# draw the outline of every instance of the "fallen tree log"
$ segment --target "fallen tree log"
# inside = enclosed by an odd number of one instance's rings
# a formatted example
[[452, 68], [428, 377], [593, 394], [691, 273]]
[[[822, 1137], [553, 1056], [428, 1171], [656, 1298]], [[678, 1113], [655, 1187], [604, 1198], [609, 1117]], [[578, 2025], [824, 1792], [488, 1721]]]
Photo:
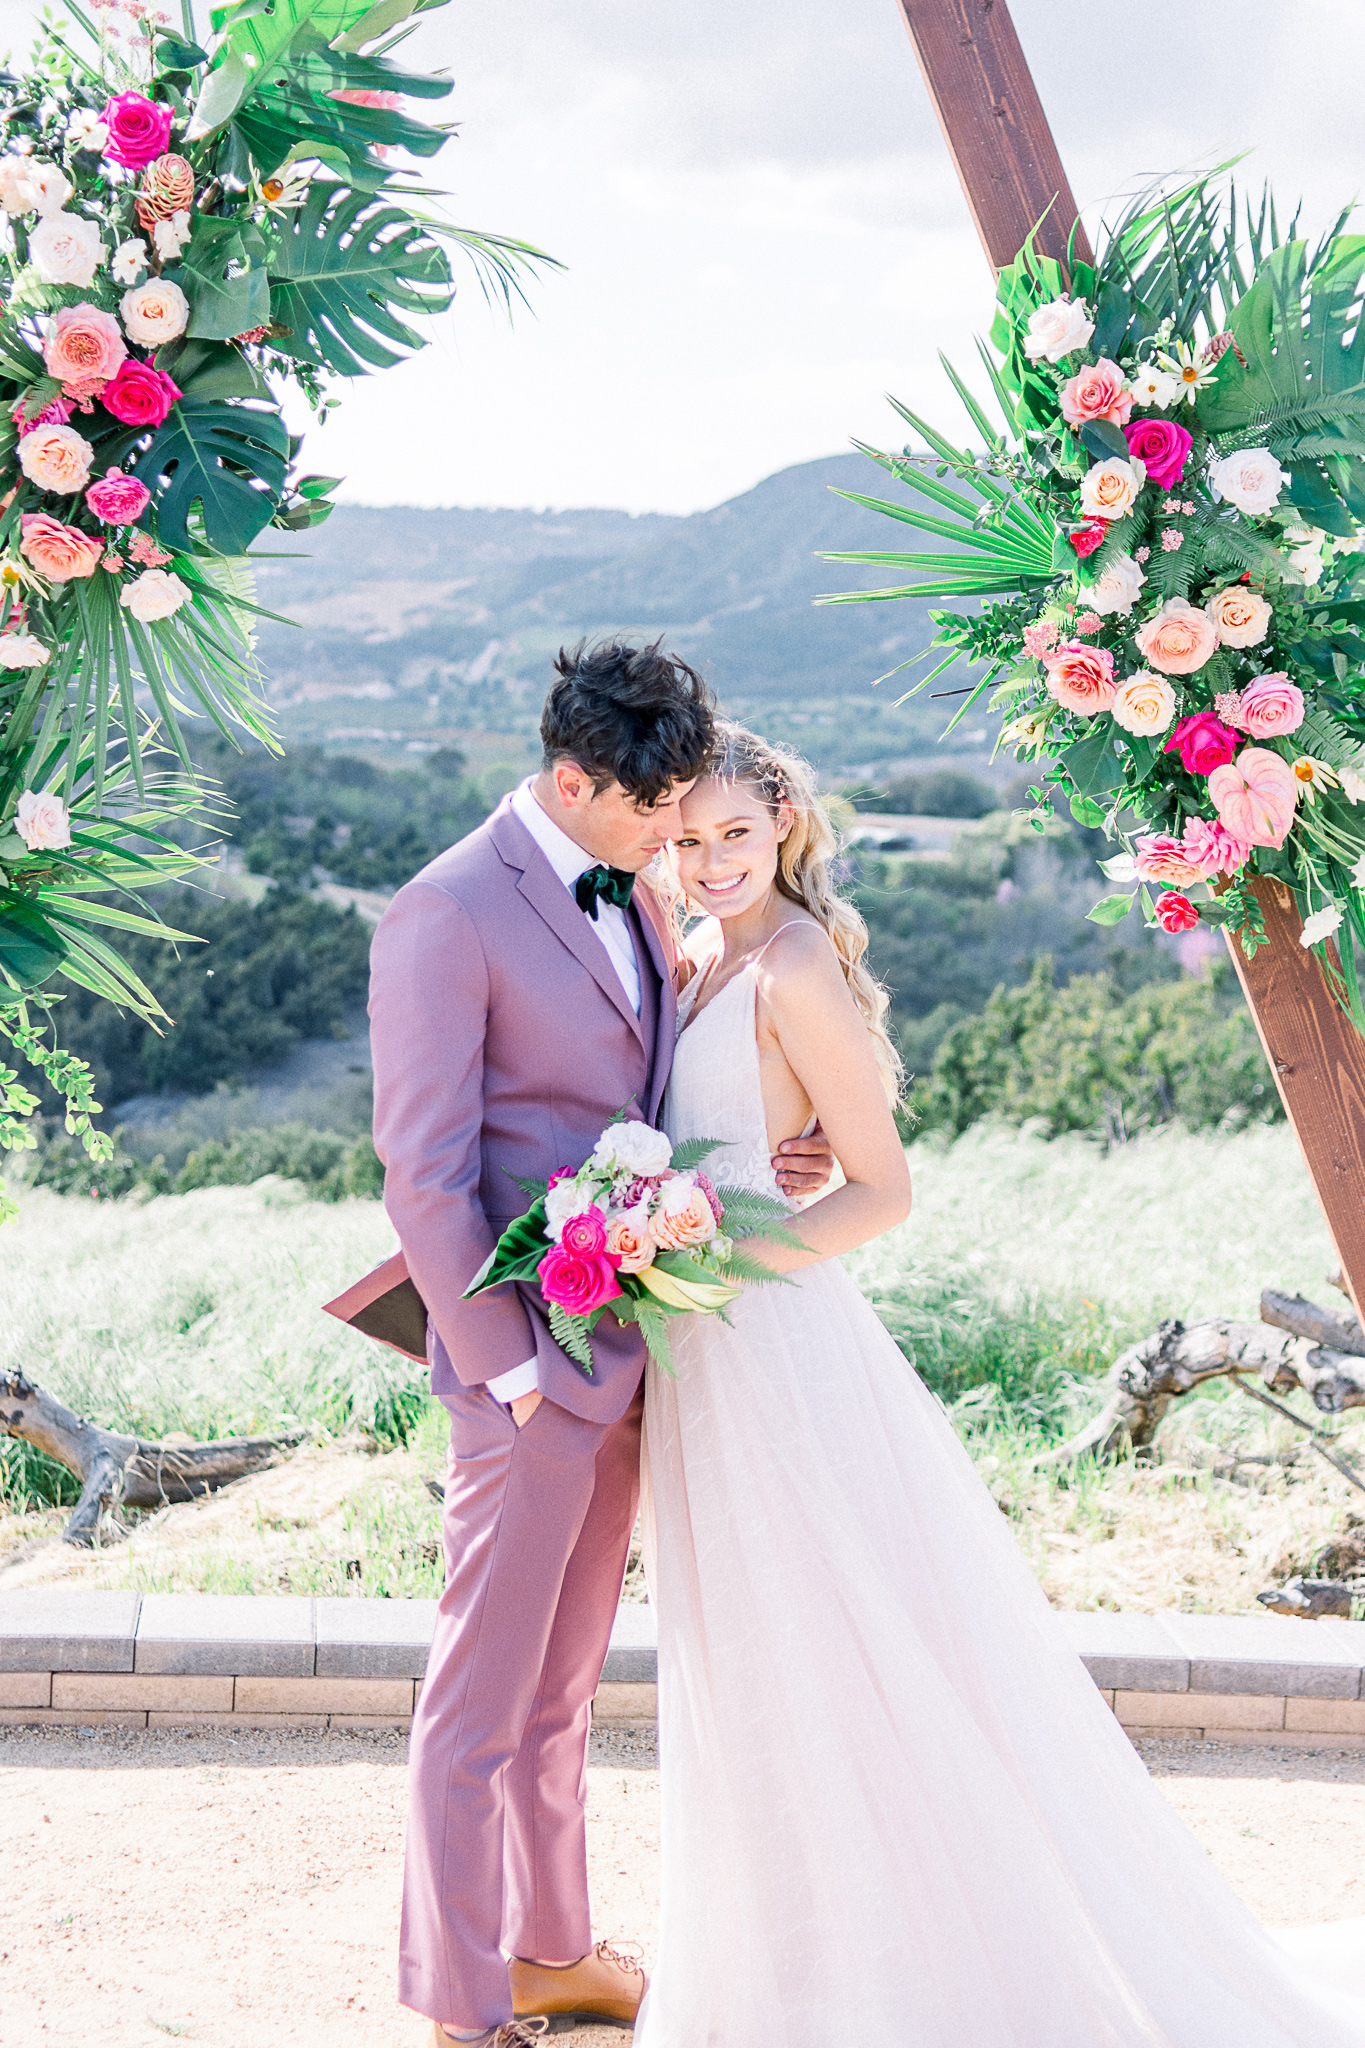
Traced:
[[168, 1444], [110, 1432], [79, 1416], [12, 1369], [0, 1376], [0, 1434], [27, 1441], [74, 1473], [82, 1485], [81, 1495], [63, 1531], [63, 1541], [86, 1548], [96, 1541], [102, 1515], [113, 1515], [119, 1506], [142, 1510], [194, 1499], [266, 1467], [302, 1440], [303, 1433], [265, 1438], [225, 1438], [198, 1444]]

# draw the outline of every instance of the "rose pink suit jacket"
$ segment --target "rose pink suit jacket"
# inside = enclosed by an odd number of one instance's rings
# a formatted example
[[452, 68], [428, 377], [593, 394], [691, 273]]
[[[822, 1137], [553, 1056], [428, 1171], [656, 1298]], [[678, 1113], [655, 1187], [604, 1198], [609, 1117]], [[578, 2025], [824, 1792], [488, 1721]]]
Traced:
[[486, 1381], [536, 1356], [541, 1393], [585, 1420], [608, 1424], [626, 1412], [640, 1381], [645, 1352], [637, 1329], [605, 1314], [594, 1333], [595, 1372], [590, 1381], [554, 1341], [537, 1290], [501, 1288], [467, 1302], [460, 1298], [507, 1224], [530, 1204], [517, 1179], [546, 1180], [559, 1166], [579, 1167], [610, 1118], [630, 1100], [633, 1113], [655, 1123], [671, 1064], [675, 1032], [674, 960], [660, 911], [647, 886], [638, 887], [629, 918], [641, 967], [642, 1015], [637, 1019], [607, 953], [588, 921], [505, 800], [485, 824], [434, 860], [396, 895], [377, 929], [372, 947], [370, 1012], [375, 1074], [375, 1146], [386, 1169], [384, 1199], [417, 1288], [428, 1306], [432, 1389], [438, 1396]]

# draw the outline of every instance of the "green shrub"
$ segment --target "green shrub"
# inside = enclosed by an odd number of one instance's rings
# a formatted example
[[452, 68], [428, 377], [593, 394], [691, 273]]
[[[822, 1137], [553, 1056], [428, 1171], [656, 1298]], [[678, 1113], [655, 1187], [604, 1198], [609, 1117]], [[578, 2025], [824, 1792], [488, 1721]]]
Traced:
[[41, 1147], [31, 1181], [61, 1194], [112, 1198], [137, 1192], [147, 1195], [184, 1194], [203, 1188], [250, 1185], [271, 1174], [300, 1182], [314, 1199], [334, 1202], [349, 1197], [378, 1199], [383, 1193], [383, 1170], [368, 1132], [352, 1138], [295, 1122], [230, 1131], [223, 1140], [210, 1139], [191, 1152], [178, 1176], [169, 1171], [161, 1154], [145, 1162], [117, 1145], [109, 1162], [91, 1162], [77, 1141], [62, 1135], [48, 1139]]

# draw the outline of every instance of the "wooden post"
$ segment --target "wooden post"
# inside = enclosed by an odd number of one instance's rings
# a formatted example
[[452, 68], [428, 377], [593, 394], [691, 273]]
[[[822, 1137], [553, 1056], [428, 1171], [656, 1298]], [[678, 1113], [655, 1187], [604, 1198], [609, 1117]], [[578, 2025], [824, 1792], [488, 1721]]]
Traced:
[[[1033, 225], [1056, 198], [1038, 239], [1040, 249], [1063, 260], [1077, 210], [1005, 0], [897, 0], [987, 255], [996, 271], [1014, 258]], [[1255, 884], [1269, 939], [1250, 962], [1231, 938], [1228, 946], [1288, 1117], [1322, 1206], [1357, 1313], [1365, 1323], [1365, 1043], [1331, 997], [1317, 959], [1298, 943], [1302, 925], [1290, 893], [1283, 885], [1264, 878]], [[1089, 243], [1078, 231], [1075, 250], [1089, 259]]]

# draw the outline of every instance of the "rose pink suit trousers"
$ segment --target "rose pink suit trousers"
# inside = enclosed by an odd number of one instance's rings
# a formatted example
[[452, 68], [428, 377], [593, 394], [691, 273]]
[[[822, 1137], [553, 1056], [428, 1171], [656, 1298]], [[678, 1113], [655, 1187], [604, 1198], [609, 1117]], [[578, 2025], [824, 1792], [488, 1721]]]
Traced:
[[[611, 1116], [628, 1102], [654, 1122], [671, 1062], [675, 1015], [671, 952], [657, 907], [643, 886], [629, 915], [641, 970], [642, 1015], [637, 1019], [595, 930], [505, 803], [486, 824], [428, 866], [396, 896], [375, 934], [370, 971], [376, 1146], [386, 1167], [385, 1202], [428, 1310], [433, 1387], [451, 1414], [451, 1457], [443, 1518], [447, 1579], [411, 1738], [411, 1794], [400, 1957], [400, 1999], [414, 2009], [461, 2031], [496, 2026], [512, 2016], [505, 1953], [565, 1961], [591, 1948], [584, 1823], [585, 1767], [592, 1703], [609, 1642], [637, 1505], [643, 1350], [636, 1330], [605, 1316], [594, 1334], [591, 1380], [555, 1345], [537, 1292], [505, 1287], [467, 1303], [461, 1296], [505, 1225], [527, 1205], [514, 1177], [544, 1180], [558, 1167], [580, 1165]], [[521, 1432], [482, 1383], [535, 1354], [544, 1401]]]

